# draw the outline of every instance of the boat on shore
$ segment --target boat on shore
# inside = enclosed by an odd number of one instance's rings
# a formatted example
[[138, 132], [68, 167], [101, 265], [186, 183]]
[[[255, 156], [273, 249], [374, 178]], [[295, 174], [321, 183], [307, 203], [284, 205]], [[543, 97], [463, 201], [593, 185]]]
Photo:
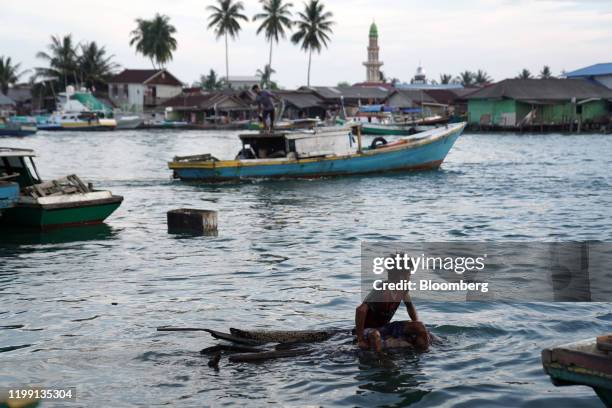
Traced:
[[435, 129], [388, 143], [377, 138], [367, 147], [361, 146], [361, 135], [355, 136], [349, 127], [333, 127], [289, 132], [263, 133], [240, 135], [243, 148], [234, 160], [219, 160], [209, 154], [191, 156], [177, 157], [167, 165], [174, 173], [174, 177], [183, 180], [196, 180], [212, 182], [259, 178], [309, 178], [430, 169], [436, 169], [440, 166], [455, 142], [465, 128], [465, 122]]
[[26, 149], [0, 148], [0, 174], [18, 184], [20, 191], [20, 195], [14, 206], [5, 210], [0, 223], [43, 229], [101, 223], [118, 208], [124, 197], [114, 195], [109, 191], [96, 190], [90, 185], [86, 185], [75, 175], [70, 175], [64, 178], [43, 182], [39, 175], [33, 160], [34, 151]]
[[542, 363], [545, 371], [551, 378], [554, 385], [561, 386], [583, 385], [591, 387], [607, 408], [612, 406], [612, 334], [583, 341], [559, 346], [542, 351]]

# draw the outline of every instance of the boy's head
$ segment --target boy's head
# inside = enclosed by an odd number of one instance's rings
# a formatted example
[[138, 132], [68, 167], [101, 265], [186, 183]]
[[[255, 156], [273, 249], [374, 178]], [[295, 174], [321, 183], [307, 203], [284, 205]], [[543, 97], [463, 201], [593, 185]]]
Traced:
[[395, 262], [393, 267], [387, 269], [388, 280], [392, 282], [398, 282], [404, 280], [410, 280], [411, 272], [414, 266], [412, 260], [408, 255], [404, 253], [399, 252], [394, 254], [390, 254], [389, 257], [393, 258], [396, 262]]
[[252, 91], [256, 93], [257, 94], [259, 94], [261, 91], [260, 87], [258, 87], [260, 86], [256, 84], [252, 86]]

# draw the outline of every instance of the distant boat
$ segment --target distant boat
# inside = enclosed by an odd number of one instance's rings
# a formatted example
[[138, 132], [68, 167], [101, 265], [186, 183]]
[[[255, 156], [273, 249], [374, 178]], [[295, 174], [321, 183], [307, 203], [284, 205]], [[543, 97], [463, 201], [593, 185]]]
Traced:
[[59, 109], [48, 117], [37, 117], [38, 130], [51, 131], [105, 131], [114, 130], [117, 126], [117, 121], [112, 117], [113, 113], [111, 109], [102, 103], [89, 92], [85, 90], [75, 91], [74, 87], [68, 86], [65, 92], [59, 94], [57, 101]]
[[21, 193], [18, 200], [13, 207], [5, 210], [0, 222], [2, 223], [46, 229], [67, 226], [101, 223], [113, 212], [118, 208], [124, 197], [114, 195], [109, 191], [94, 190], [90, 185], [86, 185], [74, 174], [61, 179], [43, 182], [38, 174], [33, 158], [35, 154], [32, 150], [22, 149], [0, 148], [0, 174], [4, 174], [20, 186]]
[[363, 134], [367, 135], [390, 136], [401, 136], [412, 135], [428, 129], [433, 125], [445, 124], [448, 120], [439, 115], [426, 117], [410, 118], [402, 116], [394, 116], [394, 113], [402, 115], [403, 111], [383, 105], [365, 105], [360, 106], [356, 116], [346, 117], [345, 108], [341, 112], [341, 117], [336, 120], [337, 124], [343, 125], [360, 124]]
[[299, 131], [269, 134], [265, 133], [240, 135], [243, 146], [235, 160], [219, 160], [208, 154], [194, 156], [176, 157], [168, 164], [175, 177], [184, 180], [218, 181], [257, 178], [309, 178], [400, 171], [434, 169], [440, 166], [455, 142], [465, 128], [465, 122], [438, 128], [389, 143], [378, 144], [374, 142], [371, 146], [361, 147], [361, 136], [354, 136], [348, 127], [317, 128], [309, 131]]
[[0, 136], [27, 136], [36, 134], [37, 130], [36, 123], [14, 121], [0, 118]]
[[116, 118], [117, 125], [117, 129], [134, 129], [138, 128], [144, 124], [144, 120], [141, 116], [137, 115], [117, 115]]
[[545, 371], [550, 376], [553, 383], [558, 386], [585, 385], [592, 388], [607, 408], [612, 406], [612, 334], [593, 339], [542, 350], [542, 363]]

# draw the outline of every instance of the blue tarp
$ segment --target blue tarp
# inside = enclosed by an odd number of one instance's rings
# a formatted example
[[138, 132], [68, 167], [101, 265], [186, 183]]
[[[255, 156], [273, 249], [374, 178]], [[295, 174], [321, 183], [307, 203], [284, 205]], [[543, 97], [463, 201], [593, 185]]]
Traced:
[[359, 111], [365, 113], [372, 113], [387, 112], [391, 112], [395, 111], [395, 109], [391, 107], [383, 105], [361, 105]]

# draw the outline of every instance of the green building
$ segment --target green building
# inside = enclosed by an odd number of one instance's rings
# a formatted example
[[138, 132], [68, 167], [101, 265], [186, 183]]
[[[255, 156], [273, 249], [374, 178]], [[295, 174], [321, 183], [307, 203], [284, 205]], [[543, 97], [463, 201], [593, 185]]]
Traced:
[[505, 128], [520, 128], [524, 126], [569, 127], [576, 125], [585, 126], [608, 123], [611, 109], [612, 90], [594, 82], [582, 79], [508, 79], [483, 88], [467, 96], [468, 104], [468, 122], [472, 125]]

